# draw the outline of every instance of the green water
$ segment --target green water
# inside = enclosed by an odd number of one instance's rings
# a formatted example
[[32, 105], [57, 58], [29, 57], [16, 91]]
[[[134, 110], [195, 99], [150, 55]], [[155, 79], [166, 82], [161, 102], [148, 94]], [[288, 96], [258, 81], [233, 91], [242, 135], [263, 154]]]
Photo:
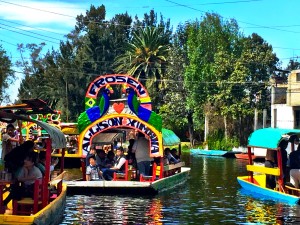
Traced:
[[191, 167], [191, 172], [190, 177], [187, 183], [179, 187], [152, 197], [146, 197], [94, 195], [85, 196], [83, 195], [69, 196], [68, 195], [64, 221], [60, 224], [87, 224], [91, 225], [102, 224], [206, 224], [210, 225], [227, 224], [300, 224], [300, 207], [289, 205], [268, 200], [264, 200], [245, 194], [236, 181], [237, 175], [246, 175], [245, 166], [247, 161], [221, 157], [193, 156], [186, 154], [182, 156], [187, 165]]

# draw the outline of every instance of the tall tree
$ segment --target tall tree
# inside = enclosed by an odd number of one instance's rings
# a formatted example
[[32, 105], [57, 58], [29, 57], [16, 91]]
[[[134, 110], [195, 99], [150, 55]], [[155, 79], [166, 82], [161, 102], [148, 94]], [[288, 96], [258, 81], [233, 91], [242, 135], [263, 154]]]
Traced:
[[[225, 136], [234, 134], [234, 132], [229, 133], [229, 122], [234, 125], [233, 121], [242, 115], [246, 116], [254, 112], [251, 104], [256, 95], [260, 94], [264, 95], [265, 101], [267, 93], [264, 85], [270, 75], [268, 71], [273, 71], [278, 60], [272, 50], [271, 46], [266, 43], [262, 38], [255, 34], [248, 38], [243, 37], [235, 20], [224, 21], [218, 14], [207, 14], [200, 23], [197, 21], [191, 24], [189, 29], [188, 50], [188, 55], [190, 60], [190, 64], [187, 69], [185, 80], [187, 86], [194, 93], [188, 98], [188, 102], [194, 106], [197, 104], [208, 110], [204, 112], [207, 116], [211, 109], [214, 109], [214, 115], [224, 116], [224, 125], [218, 128], [225, 131]], [[264, 104], [261, 100], [260, 104]]]
[[0, 46], [0, 90], [0, 104], [4, 103], [2, 102], [8, 103], [12, 99], [8, 99], [10, 98], [8, 91], [9, 86], [15, 79], [14, 71], [12, 69], [12, 63], [10, 59], [7, 55], [6, 51], [3, 49], [1, 45]]

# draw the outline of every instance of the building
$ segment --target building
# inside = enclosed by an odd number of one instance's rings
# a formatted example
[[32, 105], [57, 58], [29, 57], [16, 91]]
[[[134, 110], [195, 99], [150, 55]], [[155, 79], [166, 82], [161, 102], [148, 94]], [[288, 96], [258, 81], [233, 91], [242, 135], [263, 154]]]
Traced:
[[300, 129], [300, 70], [293, 70], [288, 76], [288, 83], [278, 83], [274, 82], [271, 91], [271, 127], [278, 128], [284, 128], [293, 129], [295, 128]]

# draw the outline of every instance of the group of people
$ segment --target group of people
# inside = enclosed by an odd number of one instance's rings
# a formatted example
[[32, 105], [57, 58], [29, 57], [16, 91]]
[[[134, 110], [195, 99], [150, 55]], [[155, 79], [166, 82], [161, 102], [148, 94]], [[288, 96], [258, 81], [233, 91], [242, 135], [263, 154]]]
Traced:
[[[149, 141], [142, 132], [138, 132], [136, 136], [131, 136], [131, 139], [129, 141], [128, 150], [126, 156], [123, 147], [117, 147], [115, 155], [113, 150], [111, 150], [106, 153], [104, 150], [100, 149], [96, 151], [94, 146], [92, 147], [86, 157], [86, 181], [97, 180], [113, 180], [113, 174], [117, 172], [125, 172], [125, 163], [128, 159], [128, 164], [137, 169], [138, 175], [141, 174], [145, 176], [151, 176], [151, 165], [154, 159], [150, 157], [149, 150]], [[164, 153], [167, 164], [175, 164], [181, 161], [177, 154], [177, 150], [175, 149], [166, 148]]]
[[114, 172], [123, 171], [125, 170], [125, 166], [126, 158], [124, 154], [124, 150], [123, 147], [118, 147], [116, 151], [116, 154], [111, 150], [106, 153], [103, 149], [100, 149], [96, 151], [94, 147], [93, 146], [90, 150], [90, 151], [86, 157], [86, 179], [87, 181], [96, 180], [112, 180], [113, 178], [113, 174]]
[[[297, 188], [300, 188], [300, 146], [298, 137], [293, 137], [293, 135], [290, 139], [291, 143], [294, 144], [298, 145], [296, 150], [291, 152], [288, 156], [288, 154], [286, 150], [287, 147], [289, 142], [288, 140], [282, 140], [279, 144], [279, 151], [281, 155], [283, 175], [284, 183], [287, 183], [288, 180], [291, 185], [292, 185]], [[278, 167], [278, 164], [277, 151], [273, 150], [267, 150], [267, 152], [265, 160], [265, 166], [271, 168]], [[266, 187], [272, 189], [276, 188], [276, 180], [275, 176], [271, 175], [266, 175]]]
[[[34, 151], [35, 147], [35, 143], [31, 140], [28, 140], [21, 144], [19, 143], [19, 139], [15, 137], [15, 128], [12, 124], [8, 124], [6, 129], [6, 133], [2, 133], [2, 151], [1, 158], [5, 163], [5, 170], [13, 175], [11, 176], [15, 182], [10, 187], [10, 192], [6, 199], [3, 201], [3, 205], [6, 207], [9, 202], [13, 199], [18, 200], [23, 197], [33, 197], [33, 186], [36, 179], [42, 179], [45, 174], [45, 170], [46, 152], [42, 151], [39, 153]], [[50, 172], [54, 170], [54, 166], [58, 164], [58, 159], [54, 159], [50, 168]]]

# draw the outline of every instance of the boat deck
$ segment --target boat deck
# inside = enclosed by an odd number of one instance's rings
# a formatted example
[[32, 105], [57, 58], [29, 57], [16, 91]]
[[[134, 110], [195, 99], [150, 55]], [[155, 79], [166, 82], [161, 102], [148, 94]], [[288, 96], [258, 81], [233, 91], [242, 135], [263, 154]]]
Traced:
[[182, 167], [180, 173], [177, 173], [171, 176], [160, 179], [153, 182], [127, 181], [108, 181], [104, 180], [94, 181], [82, 181], [78, 180], [74, 181], [63, 181], [67, 184], [68, 190], [68, 194], [72, 195], [73, 194], [88, 194], [92, 193], [103, 194], [119, 194], [142, 195], [151, 195], [156, 194], [161, 191], [177, 185], [179, 185], [186, 181], [190, 171], [190, 168], [186, 167]]

